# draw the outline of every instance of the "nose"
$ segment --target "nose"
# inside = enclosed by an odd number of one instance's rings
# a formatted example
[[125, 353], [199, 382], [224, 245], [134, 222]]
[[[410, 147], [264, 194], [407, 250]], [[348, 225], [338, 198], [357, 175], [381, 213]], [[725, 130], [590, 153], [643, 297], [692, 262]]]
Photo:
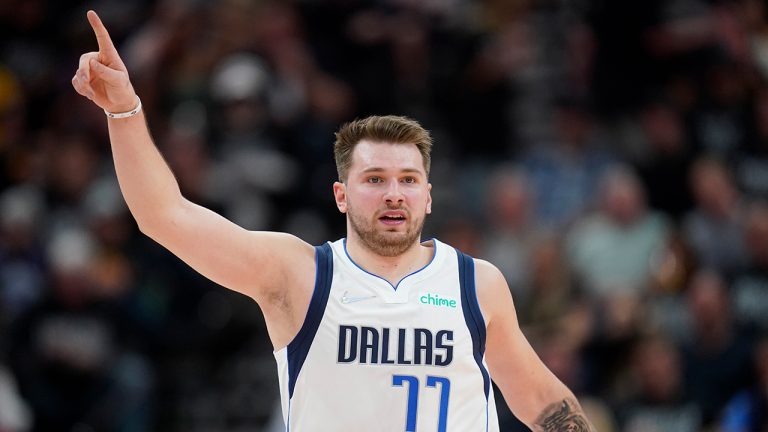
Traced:
[[404, 201], [404, 197], [400, 188], [400, 185], [398, 181], [391, 181], [388, 185], [383, 198], [388, 203], [401, 203]]

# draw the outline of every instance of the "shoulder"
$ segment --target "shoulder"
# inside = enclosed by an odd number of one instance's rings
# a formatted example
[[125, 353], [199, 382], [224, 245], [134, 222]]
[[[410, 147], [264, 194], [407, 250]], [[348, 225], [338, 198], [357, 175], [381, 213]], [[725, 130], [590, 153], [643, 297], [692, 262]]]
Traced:
[[[255, 245], [261, 246], [252, 248], [252, 250], [263, 250], [265, 251], [248, 258], [254, 260], [254, 266], [258, 265], [266, 281], [263, 294], [269, 300], [273, 300], [276, 292], [283, 296], [289, 291], [285, 287], [302, 287], [301, 291], [311, 290], [313, 284], [315, 272], [315, 247], [301, 239], [291, 234], [279, 232], [249, 231], [250, 241]], [[256, 298], [257, 302], [263, 305], [262, 299]]]
[[475, 270], [475, 277], [477, 298], [487, 324], [488, 324], [500, 313], [504, 312], [508, 313], [510, 308], [513, 308], [511, 293], [506, 280], [501, 271], [493, 264], [485, 260], [474, 258]]
[[502, 282], [506, 283], [503, 275], [499, 269], [493, 264], [488, 261], [474, 257], [475, 272], [476, 282], [479, 288], [480, 285], [487, 286], [494, 286]]

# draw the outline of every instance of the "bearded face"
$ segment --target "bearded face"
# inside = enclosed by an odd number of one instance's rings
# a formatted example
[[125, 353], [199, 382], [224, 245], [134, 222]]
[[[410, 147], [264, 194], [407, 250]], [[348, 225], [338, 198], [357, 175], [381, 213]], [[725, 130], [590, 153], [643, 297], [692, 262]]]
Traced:
[[334, 184], [334, 191], [339, 209], [348, 216], [348, 240], [359, 241], [361, 246], [381, 256], [391, 257], [400, 255], [419, 242], [426, 215], [430, 212], [431, 200], [430, 189], [422, 157], [415, 145], [375, 142], [363, 140], [355, 148], [346, 182]]

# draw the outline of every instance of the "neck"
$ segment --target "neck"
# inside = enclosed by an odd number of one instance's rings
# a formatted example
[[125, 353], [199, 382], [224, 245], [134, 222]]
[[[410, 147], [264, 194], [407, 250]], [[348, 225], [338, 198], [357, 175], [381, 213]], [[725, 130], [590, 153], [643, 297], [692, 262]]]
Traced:
[[378, 254], [366, 247], [358, 237], [350, 231], [346, 244], [347, 253], [354, 262], [365, 270], [381, 277], [387, 280], [394, 286], [402, 279], [409, 274], [427, 265], [432, 258], [434, 253], [434, 248], [422, 246], [420, 240], [417, 241], [401, 254], [396, 256], [385, 256]]

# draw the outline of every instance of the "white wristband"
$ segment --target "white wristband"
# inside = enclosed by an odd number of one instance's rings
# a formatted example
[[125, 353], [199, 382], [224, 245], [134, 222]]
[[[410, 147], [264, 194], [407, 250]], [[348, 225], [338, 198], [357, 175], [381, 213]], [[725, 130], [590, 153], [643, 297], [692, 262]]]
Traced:
[[127, 118], [135, 115], [142, 110], [142, 104], [140, 99], [137, 94], [136, 98], [137, 100], [137, 106], [133, 109], [129, 111], [120, 113], [114, 113], [110, 112], [105, 109], [104, 111], [107, 117], [116, 119]]

